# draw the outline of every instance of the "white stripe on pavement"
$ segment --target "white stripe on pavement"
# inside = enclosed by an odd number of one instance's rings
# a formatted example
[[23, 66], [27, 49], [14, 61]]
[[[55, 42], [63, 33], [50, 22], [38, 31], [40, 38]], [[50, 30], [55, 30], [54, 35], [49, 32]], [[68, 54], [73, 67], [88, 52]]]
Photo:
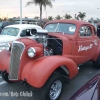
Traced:
[[0, 81], [0, 85], [7, 83], [8, 82], [3, 81], [1, 83]]
[[3, 77], [1, 76], [0, 76], [1, 79]]

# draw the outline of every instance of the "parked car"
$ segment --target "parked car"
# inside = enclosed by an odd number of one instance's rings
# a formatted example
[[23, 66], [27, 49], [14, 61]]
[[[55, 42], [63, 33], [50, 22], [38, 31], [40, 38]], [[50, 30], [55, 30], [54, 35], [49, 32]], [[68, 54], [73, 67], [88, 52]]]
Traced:
[[31, 30], [32, 31], [34, 29], [42, 29], [40, 26], [36, 25], [22, 24], [17, 24], [13, 25], [9, 25], [5, 27], [2, 31], [0, 35], [0, 50], [1, 52], [4, 48], [5, 50], [5, 45], [7, 42], [11, 42], [19, 38], [26, 37], [32, 38]]
[[70, 99], [71, 100], [100, 100], [100, 74], [96, 76], [88, 82], [82, 87], [81, 86], [81, 90], [80, 88]]
[[88, 61], [92, 61], [95, 68], [100, 68], [100, 40], [97, 36], [96, 32], [95, 31], [95, 27], [91, 24], [87, 22], [76, 20], [55, 20], [57, 21], [52, 21], [47, 23], [44, 27], [48, 32], [37, 29], [33, 30], [32, 33], [34, 35], [34, 39], [25, 38], [21, 38], [14, 41], [10, 45], [9, 42], [6, 46], [6, 50], [3, 50], [0, 54], [0, 68], [2, 72], [2, 78], [7, 82], [14, 82], [22, 80], [22, 82], [25, 86], [25, 83], [30, 85], [34, 87], [34, 89], [41, 91], [42, 95], [45, 98], [41, 100], [57, 100], [61, 94], [63, 89], [64, 80], [69, 80], [73, 78], [78, 74], [79, 68], [80, 65]]
[[16, 22], [5, 21], [1, 21], [3, 22], [0, 22], [0, 34], [2, 30], [5, 26], [16, 24], [19, 24]]

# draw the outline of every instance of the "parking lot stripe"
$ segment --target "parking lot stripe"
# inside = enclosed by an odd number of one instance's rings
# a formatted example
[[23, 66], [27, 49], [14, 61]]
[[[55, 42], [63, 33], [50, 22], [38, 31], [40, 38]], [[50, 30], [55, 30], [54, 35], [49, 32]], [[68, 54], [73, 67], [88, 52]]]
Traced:
[[0, 85], [7, 83], [8, 82], [3, 81], [1, 83], [0, 81]]

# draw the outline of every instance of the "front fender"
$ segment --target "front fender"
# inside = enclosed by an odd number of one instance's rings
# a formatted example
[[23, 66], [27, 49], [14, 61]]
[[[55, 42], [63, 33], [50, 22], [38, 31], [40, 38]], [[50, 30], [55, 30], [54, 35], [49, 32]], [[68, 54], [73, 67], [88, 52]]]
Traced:
[[31, 61], [25, 65], [22, 72], [21, 77], [22, 80], [26, 79], [29, 84], [34, 87], [38, 88], [42, 87], [53, 72], [59, 67], [63, 65], [66, 66], [69, 72], [69, 77], [70, 79], [77, 75], [78, 71], [78, 68], [74, 61], [68, 58], [61, 56], [51, 56], [47, 57], [43, 57], [35, 61]]

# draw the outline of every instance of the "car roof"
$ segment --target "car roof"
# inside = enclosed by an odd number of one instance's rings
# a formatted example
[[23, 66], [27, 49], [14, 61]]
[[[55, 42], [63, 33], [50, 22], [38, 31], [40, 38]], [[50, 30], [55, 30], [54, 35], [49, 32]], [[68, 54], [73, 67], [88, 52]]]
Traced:
[[74, 20], [76, 19], [72, 20], [54, 20], [47, 23], [47, 24], [52, 23], [68, 23], [77, 24], [75, 25], [80, 24], [78, 25], [84, 24], [88, 24], [93, 25], [90, 23], [85, 21], [79, 20]]
[[12, 25], [9, 25], [4, 28], [10, 27], [19, 28], [19, 29], [32, 28], [41, 28], [41, 29], [43, 28], [37, 25], [25, 24], [16, 24]]

